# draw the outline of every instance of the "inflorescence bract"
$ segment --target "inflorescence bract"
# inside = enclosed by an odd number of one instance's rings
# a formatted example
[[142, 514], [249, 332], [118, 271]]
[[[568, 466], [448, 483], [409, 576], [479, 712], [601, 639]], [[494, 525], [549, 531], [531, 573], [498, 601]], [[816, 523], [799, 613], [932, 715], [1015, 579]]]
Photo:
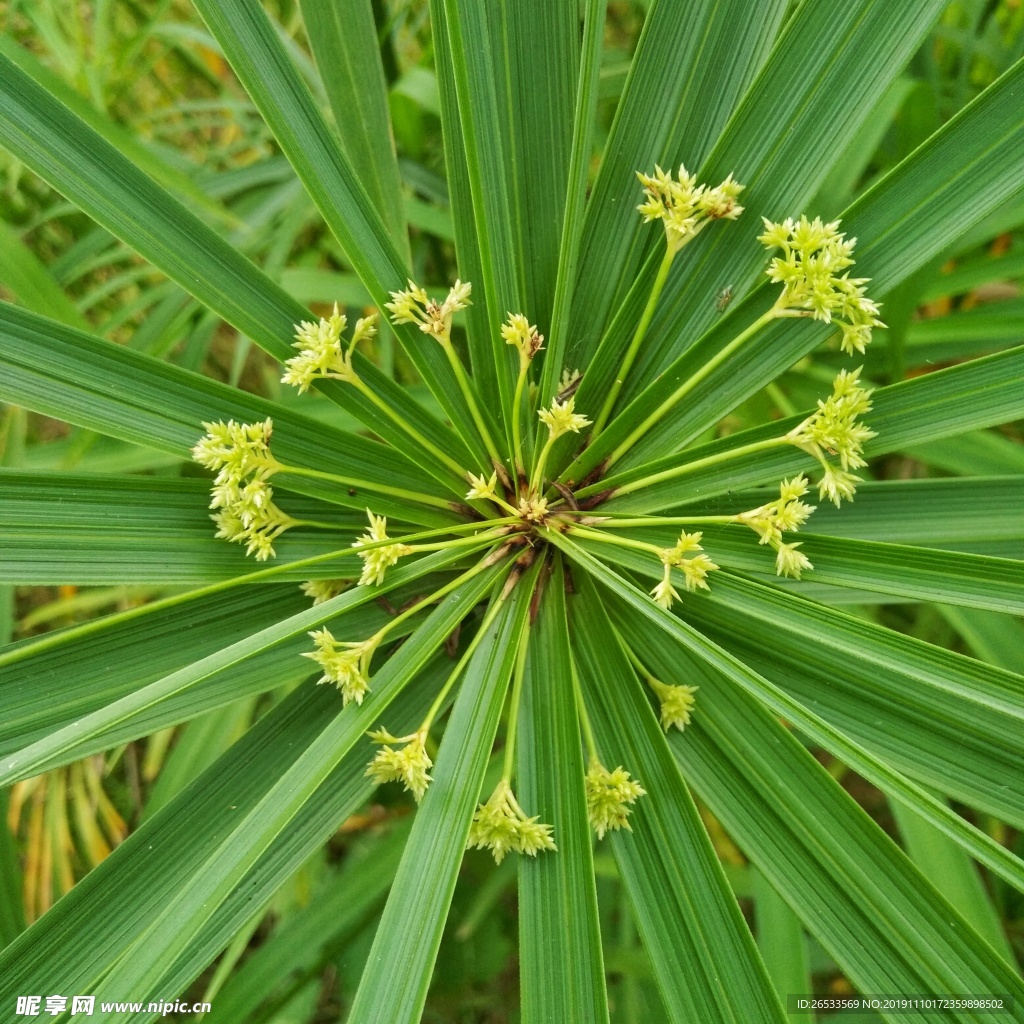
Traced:
[[[355, 388], [401, 431], [413, 449], [448, 483], [448, 499], [336, 476], [315, 465], [284, 464], [272, 451], [273, 422], [211, 422], [193, 450], [195, 460], [215, 473], [210, 502], [219, 537], [241, 543], [261, 562], [274, 556], [276, 540], [289, 529], [349, 531], [345, 546], [308, 561], [325, 565], [325, 576], [302, 584], [327, 623], [358, 573], [358, 588], [389, 590], [392, 569], [409, 556], [437, 551], [458, 555], [444, 583], [395, 611], [386, 626], [367, 638], [338, 640], [325, 624], [309, 633], [315, 646], [304, 654], [321, 669], [320, 682], [337, 685], [344, 706], [373, 696], [372, 659], [403, 635], [399, 627], [488, 569], [498, 574], [484, 620], [468, 615], [473, 636], [415, 732], [397, 737], [382, 727], [369, 735], [380, 747], [366, 771], [376, 783], [398, 782], [420, 802], [431, 783], [430, 731], [499, 608], [516, 586], [528, 578], [535, 606], [554, 571], [571, 568], [574, 551], [612, 559], [655, 580], [650, 599], [668, 614], [699, 591], [709, 591], [720, 566], [712, 557], [720, 531], [750, 531], [775, 553], [775, 574], [796, 579], [814, 567], [790, 536], [803, 526], [815, 507], [803, 500], [812, 485], [803, 471], [782, 480], [776, 496], [746, 510], [691, 516], [632, 515], [617, 510], [613, 499], [685, 477], [694, 470], [776, 449], [797, 449], [820, 474], [817, 495], [838, 505], [853, 498], [871, 431], [860, 419], [871, 410], [871, 391], [861, 385], [860, 369], [839, 371], [830, 395], [790, 430], [695, 461], [681, 451], [674, 466], [617, 480], [612, 467], [718, 366], [775, 321], [801, 317], [837, 326], [842, 353], [863, 353], [878, 319], [878, 305], [865, 296], [866, 279], [850, 277], [855, 241], [819, 219], [764, 221], [763, 245], [773, 254], [765, 274], [780, 289], [771, 305], [660, 404], [644, 413], [595, 467], [576, 478], [580, 459], [624, 410], [619, 391], [631, 372], [676, 255], [715, 221], [733, 221], [744, 212], [737, 200], [744, 187], [730, 177], [710, 187], [680, 167], [677, 177], [660, 169], [639, 176], [644, 198], [638, 209], [645, 220], [663, 222], [665, 251], [640, 319], [598, 408], [577, 409], [576, 394], [587, 373], [565, 367], [554, 393], [543, 394], [534, 365], [546, 350], [544, 336], [523, 312], [509, 312], [499, 334], [519, 359], [506, 435], [471, 376], [452, 337], [455, 318], [471, 304], [472, 286], [459, 280], [444, 294], [433, 296], [411, 280], [385, 304], [393, 326], [412, 325], [440, 345], [476, 435], [464, 451], [476, 451], [475, 464], [430, 438], [369, 382], [355, 355], [378, 334], [376, 313], [359, 318], [347, 339], [348, 318], [336, 306], [329, 316], [299, 324], [282, 380], [302, 392], [330, 380]], [[489, 849], [499, 863], [509, 851], [532, 856], [556, 848], [552, 827], [522, 808], [514, 792], [516, 731], [531, 629], [528, 622], [520, 640], [508, 703], [504, 772], [493, 792], [467, 823], [469, 846]], [[574, 664], [574, 697], [589, 764], [579, 790], [596, 837], [630, 826], [628, 817], [645, 790], [622, 764], [609, 771], [601, 759]], [[307, 478], [342, 495], [340, 504], [366, 508], [368, 527], [359, 535], [350, 524], [293, 517], [277, 505], [270, 478], [280, 473], [297, 490]], [[656, 703], [662, 728], [683, 730], [691, 720], [697, 687], [658, 680], [623, 636], [618, 644]], [[443, 512], [450, 525], [418, 531], [394, 512], [396, 500]], [[386, 493], [393, 525], [371, 506]]]

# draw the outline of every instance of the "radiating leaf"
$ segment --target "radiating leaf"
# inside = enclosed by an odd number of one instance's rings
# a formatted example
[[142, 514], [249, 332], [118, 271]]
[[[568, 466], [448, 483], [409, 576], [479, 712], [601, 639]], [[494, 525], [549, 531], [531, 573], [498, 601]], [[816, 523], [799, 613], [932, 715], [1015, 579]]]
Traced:
[[521, 1009], [524, 1024], [552, 1021], [608, 1022], [608, 1011], [593, 872], [590, 830], [583, 787], [584, 767], [565, 612], [565, 579], [558, 567], [547, 582], [530, 636], [517, 742], [519, 759], [517, 797], [529, 813], [552, 825], [559, 856], [520, 857], [519, 876]]
[[[497, 615], [468, 665], [432, 773], [433, 780], [419, 809], [348, 1018], [351, 1023], [417, 1024], [421, 1017], [447, 912], [453, 893], [509, 679], [516, 657], [516, 643], [529, 610], [530, 588], [519, 585]], [[400, 962], [401, 974], [393, 969]]]
[[607, 836], [671, 1021], [783, 1021], [783, 1013], [706, 831], [626, 655], [614, 641], [614, 628], [592, 582], [586, 577], [577, 580], [580, 591], [569, 603], [573, 648], [602, 761], [609, 770], [622, 764], [647, 792], [631, 807], [630, 830], [613, 831]]

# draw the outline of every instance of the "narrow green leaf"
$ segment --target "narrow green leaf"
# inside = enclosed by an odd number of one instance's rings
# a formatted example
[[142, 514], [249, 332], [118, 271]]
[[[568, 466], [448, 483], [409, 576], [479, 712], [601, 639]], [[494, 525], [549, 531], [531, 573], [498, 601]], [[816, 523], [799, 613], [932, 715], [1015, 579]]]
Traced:
[[[72, 329], [7, 304], [0, 304], [0, 399], [120, 438], [186, 457], [204, 432], [203, 421], [235, 419], [246, 422], [274, 418], [274, 453], [283, 462], [336, 474], [352, 481], [350, 487], [290, 478], [292, 488], [360, 509], [372, 504], [376, 511], [400, 518], [415, 514], [426, 526], [452, 521], [453, 516], [440, 510], [422, 511], [417, 506], [363, 490], [359, 480], [388, 488], [436, 494], [438, 485], [412, 465], [398, 450], [323, 424], [236, 389]], [[316, 466], [309, 466], [310, 452], [316, 452]]]
[[[975, 662], [831, 610], [733, 578], [717, 579], [712, 600], [693, 607], [687, 617], [702, 632], [908, 777], [1018, 826], [1024, 823], [1024, 795], [1005, 781], [1015, 776], [1024, 754], [1024, 678], [990, 671]], [[805, 656], [811, 644], [816, 657]]]
[[0, 948], [9, 945], [25, 928], [23, 910], [23, 887], [19, 854], [14, 838], [7, 823], [9, 794], [5, 791], [0, 794]]
[[[402, 585], [458, 561], [460, 552], [437, 552], [407, 566], [394, 569], [386, 582], [373, 587], [359, 587], [321, 604], [296, 613], [154, 681], [70, 722], [0, 759], [0, 784], [5, 785], [103, 748], [106, 739], [113, 731], [129, 728], [132, 735], [141, 735], [174, 723], [165, 720], [153, 721], [151, 716], [147, 727], [142, 726], [142, 715], [172, 698], [179, 698], [224, 672], [238, 667], [290, 640], [300, 637], [343, 612], [357, 608]], [[409, 642], [398, 653], [406, 652], [397, 664], [402, 666], [420, 645]], [[458, 590], [457, 596], [467, 593], [477, 594], [479, 576]], [[422, 642], [433, 634], [423, 625], [417, 633]], [[368, 708], [379, 708], [387, 700], [379, 696]], [[233, 688], [229, 700], [243, 695]], [[190, 704], [196, 713], [208, 707]], [[259, 688], [260, 679], [248, 680]], [[450, 600], [441, 608], [449, 608]]]
[[[444, 4], [437, 0], [429, 4], [432, 40], [435, 50], [435, 59], [444, 149], [447, 191], [451, 206], [456, 246], [457, 263], [460, 279], [475, 282], [483, 282], [482, 257], [477, 245], [474, 204], [455, 81], [451, 47]], [[492, 297], [482, 287], [478, 287], [472, 304], [465, 313], [467, 326], [466, 339], [474, 378], [483, 394], [497, 394], [498, 365], [494, 358], [495, 348], [490, 334]], [[508, 311], [499, 309], [495, 314], [499, 318]]]
[[258, 1007], [287, 979], [310, 974], [324, 958], [325, 953], [338, 948], [343, 941], [365, 923], [374, 909], [381, 905], [393, 878], [408, 836], [408, 828], [400, 825], [383, 837], [347, 855], [342, 870], [331, 873], [311, 897], [308, 905], [289, 917], [230, 977], [216, 997], [219, 1024], [246, 1024], [253, 1019]]
[[549, 538], [560, 547], [571, 552], [572, 558], [609, 590], [663, 629], [675, 640], [808, 736], [889, 795], [905, 803], [965, 848], [977, 859], [1016, 887], [1024, 889], [1024, 865], [1018, 857], [957, 815], [928, 792], [887, 765], [864, 748], [691, 627], [654, 603], [649, 596], [625, 581], [571, 541], [552, 533]]
[[1024, 647], [1024, 624], [1013, 618], [967, 609], [939, 607], [940, 612], [961, 634], [975, 656], [993, 665], [1015, 672], [1020, 664], [1019, 653]]
[[536, 618], [531, 627], [517, 737], [518, 761], [517, 797], [529, 813], [552, 825], [558, 854], [520, 859], [519, 876], [521, 1011], [524, 1024], [554, 1021], [608, 1022], [608, 1010], [593, 871], [592, 842], [583, 787], [584, 769], [565, 610], [565, 579], [559, 566], [547, 581]]
[[614, 642], [614, 628], [590, 578], [576, 574], [577, 593], [568, 604], [573, 648], [600, 755], [607, 769], [623, 765], [647, 792], [631, 807], [631, 829], [611, 832], [608, 838], [671, 1021], [699, 1021], [784, 1021], [783, 1013], [711, 843], [646, 698], [623, 650]]
[[999, 475], [1024, 473], [1024, 447], [996, 431], [979, 430], [950, 437], [936, 439], [919, 444], [906, 446], [903, 450], [905, 454], [932, 467], [952, 473], [968, 476], [983, 474]]
[[[260, 695], [254, 694], [203, 714], [189, 721], [174, 738], [173, 746], [166, 755], [148, 792], [143, 811], [144, 818], [149, 818], [165, 806], [194, 779], [208, 768], [247, 731], [255, 718]], [[153, 752], [155, 745], [147, 747], [147, 759]]]
[[[734, 839], [861, 992], [1008, 992], [1020, 999], [1024, 989], [1019, 977], [987, 946], [795, 736], [749, 694], [731, 685], [699, 658], [688, 655], [647, 616], [616, 603], [647, 664], [658, 677], [671, 684], [700, 684], [694, 716], [684, 733], [672, 732], [669, 743], [685, 776]], [[892, 1019], [911, 1024], [920, 1014], [894, 1014]], [[958, 1020], [973, 1020], [972, 1014], [959, 1014]]]
[[[209, 486], [204, 480], [149, 477], [95, 477], [66, 474], [25, 473], [0, 469], [0, 581], [32, 585], [144, 583], [149, 584], [202, 584], [244, 575], [259, 567], [241, 546], [217, 540], [209, 509]], [[365, 512], [340, 512], [337, 506], [275, 489], [275, 500], [284, 511], [296, 518], [336, 524], [337, 531], [295, 527], [275, 543], [275, 567], [349, 546], [365, 529]], [[305, 580], [325, 574], [333, 578], [358, 575], [360, 563], [354, 552], [345, 558], [280, 574], [279, 579]]]
[[[758, 948], [780, 1000], [785, 1005], [789, 994], [810, 994], [814, 991], [810, 970], [808, 953], [802, 925], [798, 917], [762, 874], [756, 870], [751, 872], [753, 879], [754, 907]], [[811, 1014], [808, 1024], [813, 1024], [816, 1015]]]
[[957, 262], [955, 268], [938, 273], [921, 293], [920, 301], [931, 302], [944, 297], [965, 294], [982, 285], [997, 281], [1011, 281], [1024, 276], [1024, 248], [1016, 246], [1004, 255], [996, 256], [986, 253]]
[[[18, 234], [6, 223], [0, 220], [0, 282], [14, 294], [21, 305], [35, 312], [53, 317], [71, 326], [84, 330], [90, 330], [88, 322], [31, 249], [22, 242]], [[0, 36], [0, 41], [5, 41], [6, 37]]]
[[913, 812], [897, 802], [893, 802], [891, 808], [908, 854], [921, 871], [983, 938], [1012, 966], [1015, 959], [1013, 950], [1003, 930], [999, 915], [995, 909], [974, 864], [958, 846]]
[[[211, 853], [299, 757], [313, 739], [338, 717], [338, 694], [323, 687], [309, 686], [297, 690], [273, 709], [231, 749], [158, 814], [146, 822], [0, 956], [0, 996], [7, 1004], [20, 993], [62, 990], [83, 993], [96, 986], [112, 963], [124, 954], [178, 892], [187, 890]], [[253, 871], [239, 884], [168, 979], [161, 995], [181, 991], [224, 947], [238, 928], [269, 900], [282, 883], [334, 833], [339, 823], [356, 811], [373, 789], [362, 773], [373, 747], [365, 737], [354, 747], [296, 818], [288, 835], [279, 836]], [[429, 674], [421, 687], [402, 694], [393, 707], [397, 727], [414, 727], [431, 699]]]
[[[124, 154], [100, 136], [0, 52], [0, 143], [101, 225], [133, 247], [142, 256], [276, 358], [283, 360], [294, 354], [291, 345], [295, 325], [310, 314], [203, 221], [147, 177]], [[357, 371], [434, 443], [465, 451], [452, 432], [432, 418], [364, 358], [356, 358]], [[408, 436], [358, 391], [339, 382], [323, 382], [320, 391], [354, 411], [379, 434], [402, 447], [408, 447]], [[394, 249], [360, 187], [360, 200], [378, 227], [386, 249]], [[420, 344], [428, 359], [443, 363], [444, 355]], [[395, 288], [403, 282], [400, 262], [392, 274]], [[370, 290], [379, 306], [387, 297], [379, 288]], [[250, 14], [263, 18], [262, 11], [251, 7]], [[329, 144], [336, 147], [324, 125]]]
[[[872, 409], [865, 419], [877, 435], [864, 446], [869, 457], [901, 450], [932, 440], [1024, 417], [1024, 393], [1017, 382], [1024, 373], [1024, 346], [875, 390]], [[813, 460], [787, 445], [777, 450], [757, 452], [714, 464], [709, 461], [686, 474], [613, 499], [606, 505], [609, 511], [651, 512], [703, 499], [757, 483], [776, 481], [800, 471], [813, 473]], [[753, 442], [781, 436], [804, 418], [800, 415], [732, 434], [686, 451], [686, 463], [712, 458]], [[684, 458], [677, 454], [619, 474], [580, 492], [585, 495], [611, 485], [622, 485], [683, 464]]]
[[[361, 704], [350, 704], [315, 736], [247, 814], [237, 817], [230, 832], [213, 848], [208, 850], [205, 862], [188, 887], [174, 896], [104, 978], [104, 988], [115, 998], [127, 999], [130, 993], [152, 989], [188, 948], [242, 879], [248, 874], [350, 751], [405, 686], [416, 677], [450, 630], [481, 597], [481, 587], [493, 583], [494, 573], [482, 573], [444, 601], [421, 628], [375, 673], [372, 689]], [[467, 595], [473, 599], [467, 608]]]
[[[546, 332], [551, 319], [555, 285], [559, 267], [560, 234], [564, 219], [573, 134], [574, 100], [580, 65], [578, 5], [544, 0], [523, 0], [499, 6], [502, 27], [501, 46], [497, 50], [498, 58], [504, 60], [503, 92], [497, 97], [509, 111], [510, 134], [506, 151], [511, 160], [512, 225], [516, 233], [515, 252], [524, 254], [519, 272], [522, 290], [523, 312]], [[492, 184], [498, 179], [488, 176], [484, 180]]]
[[507, 312], [521, 311], [524, 303], [523, 284], [515, 258], [514, 185], [510, 139], [504, 137], [503, 127], [509, 123], [501, 111], [499, 85], [505, 72], [493, 63], [503, 50], [494, 37], [495, 21], [484, 6], [464, 0], [432, 0], [431, 7], [441, 4], [446, 27], [475, 224], [483, 289], [487, 298], [488, 330], [496, 370], [499, 404], [506, 425], [511, 423], [512, 396], [516, 372], [515, 354], [500, 336], [500, 325]]
[[381, 60], [371, 0], [337, 4], [324, 3], [320, 0], [302, 0], [301, 7], [307, 37], [315, 57], [343, 147], [358, 180], [362, 182], [396, 245], [407, 261], [408, 240], [404, 220], [401, 186], [390, 121], [387, 85]]
[[[239, 0], [197, 0], [196, 7], [220, 43], [237, 75], [275, 135], [290, 163], [345, 253], [346, 260], [365, 285], [376, 305], [383, 310], [389, 291], [404, 287], [408, 270], [366, 190], [327, 125], [262, 6]], [[483, 465], [489, 465], [469, 413], [443, 352], [437, 344], [424, 344], [423, 334], [413, 326], [396, 327], [396, 334], [413, 364], [444, 407], [462, 438]], [[384, 375], [376, 375], [372, 383], [383, 387]], [[396, 443], [408, 448], [407, 437]], [[400, 403], [401, 389], [393, 388]], [[440, 436], [434, 423], [434, 438]]]
[[[419, 1024], [446, 918], [458, 875], [517, 649], [516, 644], [529, 611], [531, 588], [528, 576], [502, 607], [468, 664], [432, 773], [433, 779], [419, 809], [348, 1017], [350, 1024], [377, 1022], [384, 1024]], [[395, 964], [404, 968], [396, 975]]]
[[635, 208], [640, 197], [634, 172], [652, 170], [654, 164], [673, 169], [682, 161], [691, 171], [700, 167], [768, 55], [788, 5], [774, 1], [760, 5], [757, 18], [749, 18], [749, 7], [741, 0], [699, 0], [688, 5], [683, 16], [674, 0], [656, 0], [649, 9], [588, 204], [581, 247], [577, 292], [573, 304], [573, 342], [566, 360], [584, 370], [624, 288], [632, 281], [652, 243], [650, 228], [642, 226]]
[[[829, 503], [822, 503], [802, 529], [806, 533], [901, 543], [953, 547], [965, 542], [1004, 540], [1024, 541], [1024, 522], [1019, 512], [1024, 505], [1024, 476], [977, 477], [961, 478], [870, 481], [858, 486], [856, 500], [837, 509]], [[748, 508], [756, 508], [760, 501], [754, 501]]]
[[607, 0], [589, 0], [585, 7], [583, 39], [573, 119], [572, 141], [567, 174], [567, 187], [560, 242], [554, 269], [555, 280], [547, 351], [544, 357], [538, 404], [544, 407], [555, 394], [561, 376], [572, 300], [576, 287], [587, 188], [588, 174], [595, 125]]

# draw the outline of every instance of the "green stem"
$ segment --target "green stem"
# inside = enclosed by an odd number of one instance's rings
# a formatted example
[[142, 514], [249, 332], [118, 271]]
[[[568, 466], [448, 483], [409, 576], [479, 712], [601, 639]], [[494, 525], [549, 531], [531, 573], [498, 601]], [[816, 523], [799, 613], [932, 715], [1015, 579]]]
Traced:
[[618, 630], [614, 630], [619, 643], [638, 674], [644, 679], [647, 684], [653, 688], [653, 682], [660, 682], [646, 667], [641, 661], [630, 646], [626, 642]]
[[468, 477], [467, 471], [445, 452], [424, 436], [401, 416], [392, 406], [375, 393], [362, 379], [356, 376], [352, 381], [358, 389], [362, 393], [411, 437], [461, 479], [465, 481]]
[[403, 622], [421, 611], [429, 605], [437, 602], [458, 588], [488, 567], [482, 562], [475, 565], [452, 581], [398, 615], [383, 627], [377, 634], [378, 644], [391, 631]]
[[509, 716], [506, 734], [506, 743], [501, 780], [510, 784], [514, 773], [514, 757], [523, 682], [525, 675], [526, 657], [530, 632], [528, 619], [524, 624], [518, 648], [512, 692], [510, 698]]
[[624, 356], [615, 379], [595, 424], [591, 436], [591, 442], [602, 432], [611, 414], [626, 377], [634, 362], [650, 324], [657, 303], [678, 249], [668, 245], [655, 279], [646, 305], [629, 347]]
[[352, 532], [354, 528], [350, 525], [331, 523], [313, 520], [297, 519], [290, 517], [289, 527], [299, 526], [303, 526], [326, 530], [337, 531], [347, 531]]
[[600, 762], [592, 725], [585, 705], [575, 660], [570, 654], [570, 663], [571, 675], [579, 719], [584, 738], [585, 745], [589, 756], [589, 760]]
[[680, 517], [659, 517], [655, 516], [632, 518], [610, 519], [600, 524], [603, 529], [611, 529], [631, 527], [660, 526], [677, 526], [715, 524], [728, 524], [735, 523], [738, 518], [734, 515], [720, 515], [714, 516]]
[[513, 446], [514, 469], [516, 474], [525, 466], [522, 448], [521, 421], [521, 415], [522, 395], [529, 371], [530, 361], [520, 357], [520, 369], [514, 394], [512, 416]]
[[279, 463], [279, 472], [340, 484], [347, 488], [356, 487], [434, 507], [442, 508], [451, 511], [453, 506], [448, 500], [408, 490], [341, 476], [321, 471]]
[[480, 434], [489, 455], [493, 461], [499, 464], [503, 461], [484, 421], [477, 402], [472, 385], [449, 338], [440, 341], [455, 375], [459, 386], [467, 402], [470, 412]]
[[[158, 600], [125, 611], [68, 628], [56, 634], [51, 634], [0, 655], [0, 666], [10, 664], [70, 641], [103, 630], [112, 625], [120, 624], [197, 599], [226, 591], [246, 584], [265, 581], [269, 578], [355, 554], [351, 546], [341, 549], [255, 571], [223, 581]], [[402, 541], [438, 535], [442, 530], [432, 530], [399, 539]], [[479, 527], [484, 524], [467, 524], [445, 529], [449, 532]], [[392, 540], [365, 545], [363, 550], [396, 541]], [[479, 547], [485, 547], [490, 541], [484, 541]]]
[[[636, 491], [717, 464], [754, 453], [794, 443], [786, 436], [748, 444], [737, 448], [662, 471], [614, 488], [616, 496]], [[587, 496], [584, 490], [580, 495]]]
[[530, 491], [539, 493], [540, 486], [543, 479], [543, 473], [549, 453], [556, 439], [555, 435], [550, 435], [541, 450], [538, 458], [531, 475], [530, 484]]
[[617, 546], [642, 551], [659, 555], [662, 549], [656, 545], [623, 537], [607, 536], [600, 531], [579, 526], [575, 526], [569, 532], [583, 537], [583, 538]]
[[507, 596], [501, 593], [490, 606], [480, 627], [435, 699], [418, 731], [424, 732], [428, 731], [434, 719], [444, 704], [445, 699], [483, 639], [487, 631], [493, 623]]
[[[499, 529], [489, 533], [478, 534], [457, 540], [441, 541], [434, 543], [412, 545], [413, 553], [421, 553], [450, 549], [477, 544], [482, 540], [495, 540], [505, 535], [505, 531]], [[396, 539], [391, 539], [389, 543], [396, 543]], [[362, 544], [359, 550], [365, 550]]]
[[684, 397], [689, 393], [758, 331], [773, 320], [786, 315], [785, 311], [772, 307], [723, 348], [690, 377], [667, 399], [645, 418], [641, 424], [613, 451], [606, 461], [606, 468], [612, 466], [652, 429], [654, 425]]

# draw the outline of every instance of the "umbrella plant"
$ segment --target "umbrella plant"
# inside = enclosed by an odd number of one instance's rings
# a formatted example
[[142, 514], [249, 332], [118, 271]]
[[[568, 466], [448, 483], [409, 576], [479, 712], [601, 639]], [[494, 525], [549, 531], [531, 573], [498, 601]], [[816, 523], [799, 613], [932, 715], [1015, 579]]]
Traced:
[[[1001, 213], [1022, 189], [1024, 65], [1016, 64], [838, 216], [822, 216], [821, 189], [939, 15], [940, 0], [817, 2], [713, 0], [652, 2], [612, 126], [592, 174], [605, 2], [430, 0], [430, 14], [458, 268], [453, 280], [421, 280], [413, 270], [371, 3], [300, 3], [334, 125], [265, 10], [249, 0], [194, 2], [366, 291], [366, 308], [309, 311], [248, 260], [191, 201], [156, 181], [8, 55], [0, 57], [0, 143], [88, 215], [273, 357], [294, 400], [273, 402], [9, 303], [0, 307], [0, 399], [194, 464], [180, 477], [2, 471], [0, 496], [15, 517], [5, 581], [190, 583], [168, 597], [0, 649], [0, 781], [6, 786], [270, 689], [288, 692], [239, 740], [1, 954], [4, 999], [54, 992], [147, 1002], [184, 991], [308, 856], [383, 783], [400, 783], [415, 808], [348, 1021], [420, 1021], [467, 846], [517, 864], [522, 1020], [597, 1021], [609, 1019], [593, 852], [611, 852], [670, 1021], [783, 1021], [789, 993], [761, 956], [707, 831], [725, 829], [791, 920], [811, 934], [862, 993], [980, 995], [1024, 996], [1011, 954], [950, 903], [836, 780], [826, 753], [1012, 887], [1024, 883], [1024, 864], [976, 812], [1017, 829], [1024, 825], [1024, 679], [892, 630], [841, 606], [879, 601], [929, 601], [996, 612], [1024, 612], [1022, 562], [976, 550], [980, 521], [1021, 490], [1013, 477], [873, 481], [871, 459], [1021, 417], [1024, 349], [1009, 349], [890, 384], [873, 353], [891, 295]], [[808, 355], [814, 368], [805, 406], [749, 403]], [[405, 389], [373, 357], [391, 336], [426, 390]], [[352, 431], [302, 409], [311, 390], [359, 422]], [[718, 429], [740, 407], [762, 413], [738, 430]], [[975, 1020], [979, 1009], [967, 1004], [933, 1018]]]

